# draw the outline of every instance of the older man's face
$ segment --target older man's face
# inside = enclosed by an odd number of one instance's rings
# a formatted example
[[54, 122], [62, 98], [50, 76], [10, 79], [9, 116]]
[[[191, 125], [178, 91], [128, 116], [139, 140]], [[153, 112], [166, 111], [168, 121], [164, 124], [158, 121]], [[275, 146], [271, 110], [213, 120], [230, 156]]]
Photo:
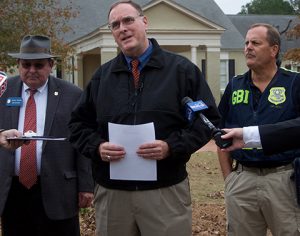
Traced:
[[246, 62], [248, 67], [253, 70], [258, 69], [262, 69], [264, 70], [268, 65], [277, 63], [276, 62], [276, 56], [280, 47], [277, 45], [270, 45], [267, 38], [267, 28], [263, 26], [259, 26], [249, 30], [246, 35], [246, 38], [244, 52], [246, 58]]
[[19, 72], [21, 80], [30, 88], [33, 89], [37, 89], [43, 86], [46, 82], [51, 72], [53, 65], [53, 61], [48, 59], [42, 59], [28, 60], [20, 59], [19, 62]]

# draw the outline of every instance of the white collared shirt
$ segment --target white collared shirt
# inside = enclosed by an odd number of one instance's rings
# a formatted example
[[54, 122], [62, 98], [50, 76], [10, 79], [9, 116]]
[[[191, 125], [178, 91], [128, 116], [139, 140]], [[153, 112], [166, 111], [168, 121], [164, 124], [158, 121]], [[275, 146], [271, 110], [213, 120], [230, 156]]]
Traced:
[[[41, 87], [36, 90], [38, 90], [34, 95], [36, 105], [37, 115], [37, 128], [36, 132], [38, 136], [42, 136], [44, 135], [44, 131], [46, 114], [47, 103], [48, 93], [48, 79], [47, 82]], [[22, 107], [20, 107], [19, 117], [18, 130], [23, 133], [25, 114], [25, 110], [27, 101], [30, 95], [30, 92], [28, 91], [29, 87], [24, 83], [23, 82], [22, 93], [22, 97], [23, 103]], [[37, 165], [38, 175], [40, 174], [41, 164], [41, 158], [43, 141], [36, 141], [37, 157]], [[19, 175], [20, 164], [21, 152], [21, 148], [16, 149], [15, 160], [15, 175]]]
[[258, 126], [251, 126], [247, 127], [243, 127], [243, 139], [246, 148], [260, 148], [261, 146], [261, 141]]

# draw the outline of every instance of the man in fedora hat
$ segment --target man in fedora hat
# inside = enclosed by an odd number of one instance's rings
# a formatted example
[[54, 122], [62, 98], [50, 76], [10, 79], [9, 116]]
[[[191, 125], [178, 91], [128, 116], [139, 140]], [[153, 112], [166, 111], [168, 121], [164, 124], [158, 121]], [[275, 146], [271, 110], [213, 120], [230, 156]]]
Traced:
[[[80, 232], [78, 212], [78, 208], [90, 206], [93, 196], [93, 180], [91, 174], [89, 160], [79, 155], [72, 147], [68, 141], [30, 141], [30, 145], [24, 145], [15, 151], [0, 148], [0, 209], [2, 234], [12, 236], [28, 235], [35, 236], [79, 236]], [[68, 133], [67, 123], [73, 107], [81, 94], [81, 90], [69, 82], [56, 78], [50, 75], [54, 63], [53, 58], [57, 57], [51, 54], [50, 47], [50, 39], [44, 36], [36, 35], [28, 35], [23, 38], [19, 53], [9, 53], [9, 55], [17, 59], [19, 72], [19, 76], [12, 77], [7, 79], [7, 87], [0, 101], [0, 127], [4, 129], [13, 128], [18, 130], [25, 134], [29, 133], [40, 136], [67, 137]]]

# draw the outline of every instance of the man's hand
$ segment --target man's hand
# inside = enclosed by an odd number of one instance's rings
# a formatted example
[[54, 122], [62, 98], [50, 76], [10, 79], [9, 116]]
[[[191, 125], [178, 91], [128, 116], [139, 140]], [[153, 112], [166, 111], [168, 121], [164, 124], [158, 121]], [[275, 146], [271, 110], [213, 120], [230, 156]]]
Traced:
[[124, 158], [126, 153], [123, 147], [113, 144], [109, 142], [103, 142], [105, 143], [101, 143], [98, 150], [99, 150], [99, 154], [102, 160], [107, 162], [120, 160], [120, 159]]
[[155, 140], [154, 142], [141, 145], [137, 151], [137, 154], [141, 157], [145, 158], [146, 159], [161, 160], [165, 158], [169, 155], [169, 147], [167, 143], [161, 140]]
[[79, 192], [79, 197], [78, 195], [79, 201], [78, 200], [79, 208], [86, 208], [91, 206], [94, 198], [94, 194], [89, 192]]
[[223, 152], [227, 152], [232, 151], [238, 149], [244, 148], [245, 146], [245, 144], [243, 138], [243, 128], [235, 128], [231, 129], [222, 129], [227, 133], [221, 136], [222, 139], [226, 139], [233, 138], [232, 145], [227, 148], [223, 149], [220, 150]]
[[5, 147], [3, 148], [14, 150], [18, 148], [19, 147], [24, 144], [24, 141], [16, 140], [7, 140], [7, 138], [12, 137], [18, 137], [22, 136], [22, 133], [15, 129], [9, 129], [11, 130], [6, 130], [1, 132], [0, 135], [0, 147]]

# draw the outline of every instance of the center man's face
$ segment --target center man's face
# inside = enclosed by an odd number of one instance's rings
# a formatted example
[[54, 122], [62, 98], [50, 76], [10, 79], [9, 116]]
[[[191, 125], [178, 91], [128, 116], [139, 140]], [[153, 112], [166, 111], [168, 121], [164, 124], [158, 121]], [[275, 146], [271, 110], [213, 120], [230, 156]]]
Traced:
[[115, 40], [122, 52], [126, 55], [130, 57], [137, 57], [143, 53], [147, 49], [148, 45], [148, 40], [146, 34], [146, 30], [148, 25], [146, 16], [140, 16], [139, 12], [135, 8], [129, 4], [123, 3], [125, 4], [120, 4], [113, 8], [110, 13], [109, 18], [109, 25]]

